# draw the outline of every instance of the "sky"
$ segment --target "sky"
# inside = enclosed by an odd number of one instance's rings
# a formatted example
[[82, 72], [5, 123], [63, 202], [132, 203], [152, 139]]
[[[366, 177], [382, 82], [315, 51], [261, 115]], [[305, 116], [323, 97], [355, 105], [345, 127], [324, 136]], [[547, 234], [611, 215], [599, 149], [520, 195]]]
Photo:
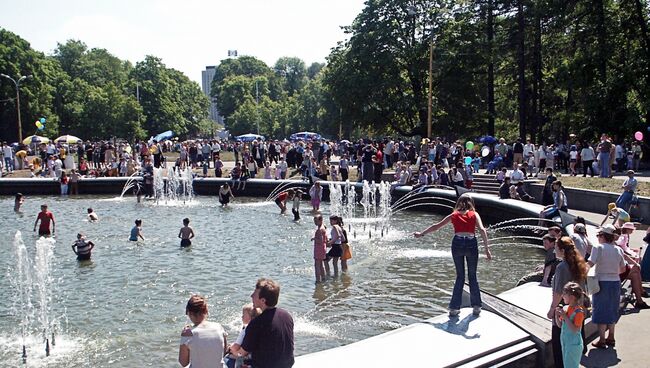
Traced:
[[239, 55], [249, 55], [257, 57], [272, 67], [280, 56], [293, 56], [301, 58], [307, 66], [314, 62], [324, 62], [331, 48], [347, 37], [340, 27], [350, 25], [363, 8], [363, 0], [70, 0], [0, 0], [0, 26], [18, 35], [29, 42], [34, 49], [50, 55], [58, 44], [70, 39], [82, 40], [89, 48], [103, 48], [118, 57], [135, 63], [144, 59], [145, 55], [153, 55], [161, 58], [166, 66], [181, 71], [200, 84], [202, 71], [208, 65], [216, 65], [228, 57], [227, 50], [237, 50]]

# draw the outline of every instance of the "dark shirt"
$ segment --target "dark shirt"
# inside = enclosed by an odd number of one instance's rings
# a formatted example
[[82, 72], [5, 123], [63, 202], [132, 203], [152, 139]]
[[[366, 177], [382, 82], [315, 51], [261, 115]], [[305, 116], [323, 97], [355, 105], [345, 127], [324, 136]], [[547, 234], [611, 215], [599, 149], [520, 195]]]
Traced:
[[500, 199], [508, 199], [510, 198], [510, 194], [509, 189], [510, 185], [508, 184], [503, 183], [499, 188], [499, 195]]
[[514, 144], [513, 151], [515, 153], [523, 153], [523, 149], [524, 147], [522, 143], [518, 142]]
[[293, 330], [294, 324], [291, 315], [285, 310], [278, 308], [269, 308], [249, 323], [246, 329], [246, 333], [243, 341], [241, 345], [244, 350], [252, 354], [252, 366], [256, 368], [289, 368], [293, 366], [294, 362], [294, 337]]

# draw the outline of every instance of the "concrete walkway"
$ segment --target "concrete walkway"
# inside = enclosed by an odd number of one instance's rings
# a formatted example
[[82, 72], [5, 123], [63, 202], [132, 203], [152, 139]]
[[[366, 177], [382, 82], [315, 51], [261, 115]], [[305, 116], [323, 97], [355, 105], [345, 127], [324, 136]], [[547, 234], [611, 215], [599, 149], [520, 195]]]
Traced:
[[[650, 351], [647, 344], [650, 333], [650, 310], [641, 310], [635, 309], [628, 305], [624, 313], [621, 317], [616, 327], [616, 348], [597, 349], [589, 345], [587, 354], [582, 358], [582, 366], [591, 368], [620, 366], [621, 367], [641, 367], [645, 368], [650, 366]], [[584, 217], [587, 220], [600, 224], [605, 215], [581, 211], [570, 210], [570, 213]], [[643, 238], [646, 232], [645, 230], [637, 230], [632, 234], [630, 242], [633, 248], [638, 248], [644, 245]], [[644, 289], [650, 292], [650, 283], [644, 283]], [[650, 299], [646, 298], [645, 301], [650, 303]]]

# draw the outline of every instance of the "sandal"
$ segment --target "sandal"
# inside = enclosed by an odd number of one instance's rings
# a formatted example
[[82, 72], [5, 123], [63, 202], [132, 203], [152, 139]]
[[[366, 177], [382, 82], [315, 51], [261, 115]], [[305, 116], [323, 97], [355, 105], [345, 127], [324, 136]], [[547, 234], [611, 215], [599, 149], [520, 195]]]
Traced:
[[595, 348], [601, 349], [605, 349], [607, 348], [607, 344], [605, 342], [599, 341], [597, 342], [593, 342], [591, 345]]
[[616, 342], [615, 341], [614, 339], [606, 339], [605, 342], [606, 345], [609, 346], [614, 347]]

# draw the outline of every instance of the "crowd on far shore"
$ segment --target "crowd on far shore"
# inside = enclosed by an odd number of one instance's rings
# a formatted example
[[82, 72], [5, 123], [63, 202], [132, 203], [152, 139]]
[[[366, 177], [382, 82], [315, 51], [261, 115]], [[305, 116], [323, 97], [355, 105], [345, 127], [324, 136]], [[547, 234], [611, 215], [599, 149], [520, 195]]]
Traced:
[[[77, 182], [83, 177], [128, 176], [139, 171], [145, 175], [153, 174], [153, 168], [172, 167], [178, 170], [192, 169], [194, 175], [229, 177], [237, 181], [244, 181], [250, 178], [283, 179], [299, 174], [303, 179], [348, 180], [355, 169], [357, 181], [380, 182], [384, 172], [394, 170], [395, 185], [427, 185], [460, 186], [471, 188], [474, 174], [484, 171], [502, 181], [501, 170], [520, 169], [528, 177], [546, 178], [546, 168], [572, 175], [611, 177], [614, 171], [638, 170], [642, 154], [640, 142], [615, 141], [604, 133], [596, 143], [572, 139], [562, 142], [534, 144], [530, 139], [518, 139], [510, 143], [503, 139], [481, 139], [476, 143], [469, 141], [449, 141], [443, 138], [423, 139], [419, 142], [387, 138], [376, 140], [361, 139], [356, 142], [319, 140], [295, 141], [277, 140], [242, 142], [214, 139], [148, 141], [139, 140], [128, 142], [124, 140], [93, 141], [80, 141], [74, 144], [48, 142], [25, 145], [8, 145], [2, 142], [0, 169], [7, 174], [16, 170], [29, 170], [29, 177], [50, 177], [60, 181], [67, 192], [73, 193]], [[227, 151], [235, 167], [226, 169], [222, 156]]]

